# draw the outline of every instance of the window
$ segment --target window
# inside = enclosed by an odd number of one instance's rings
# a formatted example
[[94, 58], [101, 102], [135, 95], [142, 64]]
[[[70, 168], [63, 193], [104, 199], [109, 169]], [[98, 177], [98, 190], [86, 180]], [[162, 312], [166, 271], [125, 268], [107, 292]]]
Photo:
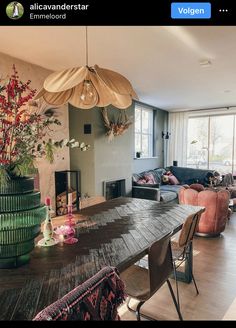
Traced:
[[209, 117], [200, 117], [198, 118], [190, 118], [188, 121], [188, 136], [187, 159], [187, 167], [194, 167], [199, 168], [206, 169], [208, 164], [208, 125]]
[[188, 167], [206, 168], [217, 171], [222, 174], [231, 173], [236, 174], [236, 169], [234, 161], [235, 154], [235, 137], [236, 115], [213, 115], [211, 116], [189, 118], [188, 127], [187, 164]]
[[136, 104], [135, 107], [135, 153], [140, 152], [142, 157], [153, 157], [153, 110], [150, 108], [143, 105]]

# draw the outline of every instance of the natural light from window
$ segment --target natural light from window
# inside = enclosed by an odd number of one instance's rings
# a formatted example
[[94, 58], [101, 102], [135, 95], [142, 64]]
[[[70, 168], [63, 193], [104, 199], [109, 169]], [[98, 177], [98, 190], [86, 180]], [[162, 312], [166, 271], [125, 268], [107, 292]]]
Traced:
[[135, 107], [135, 153], [137, 158], [137, 152], [141, 152], [141, 157], [152, 157], [153, 155], [153, 110], [149, 108], [142, 105], [136, 104]]
[[215, 170], [222, 174], [231, 173], [236, 174], [236, 169], [234, 161], [235, 153], [235, 123], [236, 125], [235, 115], [219, 115], [217, 116], [195, 117], [189, 118], [188, 125], [187, 157], [187, 166], [190, 167]]

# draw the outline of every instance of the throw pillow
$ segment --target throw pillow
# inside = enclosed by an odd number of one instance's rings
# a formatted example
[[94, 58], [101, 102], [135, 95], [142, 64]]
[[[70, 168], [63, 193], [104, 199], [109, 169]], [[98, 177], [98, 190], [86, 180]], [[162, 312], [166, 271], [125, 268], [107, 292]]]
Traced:
[[168, 184], [169, 182], [169, 176], [167, 175], [163, 175], [162, 178], [162, 183], [164, 184]]
[[[213, 172], [214, 178], [213, 182], [214, 186], [220, 186], [222, 181], [222, 178], [219, 172], [215, 171]], [[234, 180], [232, 180], [231, 183], [234, 184]]]
[[146, 178], [146, 183], [149, 184], [156, 184], [157, 182], [154, 177], [152, 173], [145, 173], [144, 176], [145, 180]]
[[213, 182], [214, 176], [212, 172], [208, 172], [205, 176], [204, 181], [204, 185], [207, 186], [211, 183], [212, 180]]
[[133, 173], [132, 177], [133, 181], [134, 182], [136, 182], [143, 177], [142, 176], [141, 174]]
[[139, 185], [144, 184], [146, 184], [146, 179], [142, 178], [138, 180], [135, 184]]
[[154, 175], [157, 182], [157, 183], [161, 183], [162, 179], [162, 177], [166, 172], [166, 170], [162, 168], [157, 168], [153, 170], [153, 175]]
[[204, 191], [204, 186], [201, 184], [200, 184], [194, 183], [196, 184], [192, 184], [189, 186], [190, 188], [195, 190], [199, 192]]
[[181, 186], [184, 188], [187, 189], [191, 188], [188, 186], [190, 185], [185, 184]]
[[169, 184], [173, 185], [177, 185], [180, 184], [177, 178], [173, 175], [168, 175], [169, 179]]

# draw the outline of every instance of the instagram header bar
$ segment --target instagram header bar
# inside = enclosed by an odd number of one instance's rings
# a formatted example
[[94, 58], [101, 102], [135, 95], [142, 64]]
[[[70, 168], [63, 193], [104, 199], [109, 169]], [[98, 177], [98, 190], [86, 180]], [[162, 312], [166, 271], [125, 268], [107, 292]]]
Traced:
[[189, 2], [161, 0], [155, 1], [144, 1], [135, 2], [132, 0], [107, 1], [103, 0], [89, 0], [77, 1], [67, 0], [64, 2], [55, 0], [51, 4], [44, 1], [40, 1], [36, 2], [27, 0], [11, 1], [2, 0], [0, 3], [0, 25], [105, 25], [173, 25], [235, 25], [236, 21], [236, 17], [235, 12], [232, 6], [232, 1], [193, 1]]

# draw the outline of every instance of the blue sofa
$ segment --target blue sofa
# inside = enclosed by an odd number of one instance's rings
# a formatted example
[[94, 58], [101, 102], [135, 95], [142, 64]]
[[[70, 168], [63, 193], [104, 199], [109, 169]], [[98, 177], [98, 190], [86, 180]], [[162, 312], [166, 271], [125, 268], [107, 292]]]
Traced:
[[[151, 170], [145, 171], [138, 174], [134, 173], [132, 177], [132, 184], [133, 182], [132, 191], [132, 197], [139, 198], [162, 201], [163, 202], [169, 202], [178, 203], [178, 193], [180, 189], [183, 185], [190, 185], [194, 183], [199, 183], [205, 186], [209, 184], [209, 176], [212, 176], [213, 172], [212, 170], [196, 169], [183, 167], [171, 166], [165, 169], [163, 168], [158, 168]], [[180, 184], [174, 185], [164, 184], [162, 180], [162, 176], [169, 170], [178, 180]], [[139, 184], [138, 180], [146, 178], [144, 177], [150, 174], [154, 177], [154, 183]]]

